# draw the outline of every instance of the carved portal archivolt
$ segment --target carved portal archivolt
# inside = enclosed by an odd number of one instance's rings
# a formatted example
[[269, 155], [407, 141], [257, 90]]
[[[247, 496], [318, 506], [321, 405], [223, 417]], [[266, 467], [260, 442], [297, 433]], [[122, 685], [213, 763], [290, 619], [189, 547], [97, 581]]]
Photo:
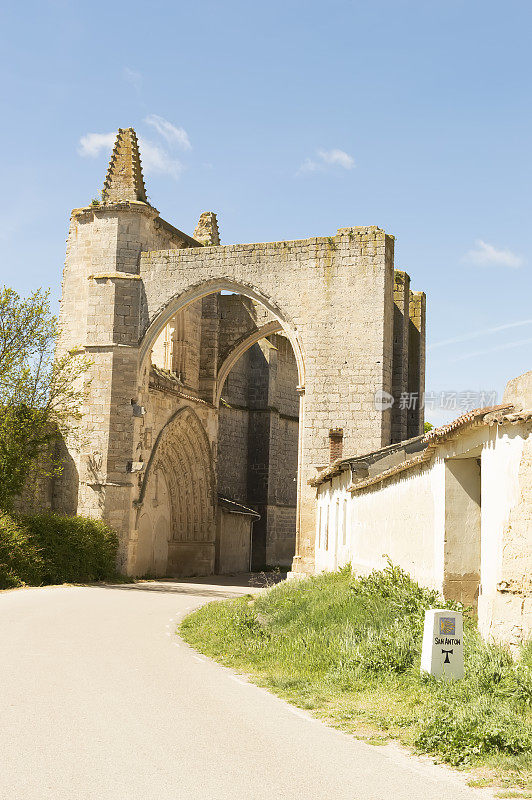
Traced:
[[146, 574], [174, 574], [171, 565], [178, 559], [194, 571], [196, 567], [191, 562], [195, 557], [192, 552], [197, 553], [199, 543], [200, 560], [214, 547], [215, 525], [214, 477], [209, 442], [201, 421], [190, 407], [185, 407], [176, 412], [162, 430], [154, 446], [146, 471], [137, 503], [137, 540], [135, 573], [139, 575]]

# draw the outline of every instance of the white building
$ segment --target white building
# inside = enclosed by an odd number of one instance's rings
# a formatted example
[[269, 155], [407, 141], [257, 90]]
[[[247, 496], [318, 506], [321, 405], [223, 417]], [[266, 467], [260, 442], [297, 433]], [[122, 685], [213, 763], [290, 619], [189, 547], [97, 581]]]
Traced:
[[350, 562], [357, 573], [384, 567], [387, 556], [406, 570], [421, 584], [439, 589], [446, 598], [459, 600], [478, 609], [479, 626], [484, 637], [512, 643], [532, 637], [532, 370], [508, 383], [501, 406], [475, 410], [432, 432], [363, 456], [340, 459], [321, 471], [312, 483], [317, 489], [316, 570], [333, 570]]

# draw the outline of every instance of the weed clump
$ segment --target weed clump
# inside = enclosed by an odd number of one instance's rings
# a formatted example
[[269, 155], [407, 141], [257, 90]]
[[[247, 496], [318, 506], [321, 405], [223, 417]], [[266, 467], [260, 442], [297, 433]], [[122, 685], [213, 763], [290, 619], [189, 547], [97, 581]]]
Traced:
[[493, 698], [481, 695], [473, 698], [469, 703], [457, 703], [452, 700], [439, 699], [431, 705], [428, 712], [420, 721], [420, 731], [416, 739], [416, 744], [422, 751], [439, 755], [447, 762], [455, 766], [473, 763], [481, 758], [498, 752], [513, 755], [528, 753], [532, 750], [532, 729], [530, 725], [523, 724], [513, 705], [496, 703]]
[[417, 638], [412, 630], [402, 622], [394, 620], [391, 625], [379, 629], [369, 628], [365, 636], [353, 649], [352, 659], [353, 665], [366, 672], [377, 674], [389, 671], [399, 673], [403, 673], [411, 667], [415, 660], [417, 653]]

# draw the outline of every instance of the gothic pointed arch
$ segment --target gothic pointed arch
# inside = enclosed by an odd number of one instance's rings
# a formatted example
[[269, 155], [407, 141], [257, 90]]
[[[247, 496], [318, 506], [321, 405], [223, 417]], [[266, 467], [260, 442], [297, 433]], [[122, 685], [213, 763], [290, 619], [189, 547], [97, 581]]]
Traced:
[[[211, 561], [215, 542], [215, 482], [210, 444], [203, 424], [193, 409], [187, 406], [176, 411], [160, 432], [155, 442], [147, 465], [137, 501], [137, 574], [164, 574], [170, 576], [204, 574], [205, 565]], [[165, 530], [167, 551], [166, 563], [161, 568], [161, 553], [164, 549], [161, 539], [161, 528]]]
[[227, 291], [240, 294], [253, 300], [264, 307], [277, 321], [276, 330], [282, 329], [290, 342], [296, 359], [300, 386], [305, 386], [305, 365], [301, 341], [295, 323], [280, 307], [276, 301], [251, 284], [241, 281], [236, 281], [226, 277], [218, 279], [210, 279], [195, 283], [182, 292], [178, 291], [144, 320], [144, 329], [139, 341], [139, 371], [143, 368], [152, 351], [155, 342], [170, 320], [193, 303], [212, 294], [222, 291]]

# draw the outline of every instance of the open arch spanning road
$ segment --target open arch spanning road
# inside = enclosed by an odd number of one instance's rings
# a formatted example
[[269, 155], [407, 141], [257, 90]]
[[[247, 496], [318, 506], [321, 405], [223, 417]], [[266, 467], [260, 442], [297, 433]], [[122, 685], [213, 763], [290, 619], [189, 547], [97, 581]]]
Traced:
[[493, 797], [488, 790], [468, 789], [461, 775], [405, 755], [396, 746], [373, 747], [328, 727], [213, 662], [198, 655], [175, 636], [175, 626], [188, 611], [213, 598], [245, 593], [247, 585], [218, 585], [212, 582], [160, 583], [98, 587], [50, 587], [0, 593], [0, 800], [207, 800], [432, 800]]

